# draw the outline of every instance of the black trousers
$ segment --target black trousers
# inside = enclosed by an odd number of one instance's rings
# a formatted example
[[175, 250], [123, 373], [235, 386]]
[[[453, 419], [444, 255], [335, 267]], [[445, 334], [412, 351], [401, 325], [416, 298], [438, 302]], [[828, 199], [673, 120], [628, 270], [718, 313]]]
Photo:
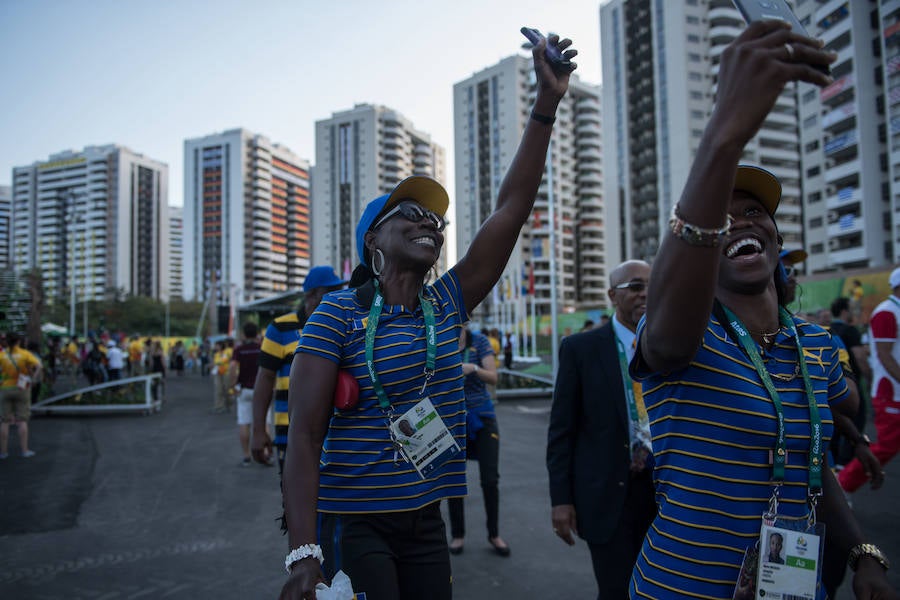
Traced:
[[[467, 451], [469, 457], [476, 456], [478, 461], [480, 480], [485, 509], [488, 537], [493, 538], [499, 536], [498, 529], [499, 492], [498, 486], [499, 478], [498, 464], [499, 460], [499, 430], [496, 418], [482, 417], [483, 427], [477, 432], [474, 445], [470, 439]], [[451, 525], [451, 538], [465, 538], [464, 498], [449, 498], [448, 503], [448, 509]]]
[[[588, 542], [595, 577], [598, 587], [598, 600], [628, 599], [628, 588], [632, 572], [648, 529], [656, 515], [655, 497], [651, 471], [647, 469], [630, 477], [623, 509], [617, 527], [612, 536], [607, 542], [600, 544]], [[596, 510], [604, 510], [601, 506]]]
[[370, 514], [321, 514], [319, 537], [325, 559], [324, 568], [326, 577], [330, 580], [338, 570], [342, 570], [349, 576], [355, 593], [365, 592], [367, 600], [448, 600], [452, 599], [452, 583], [450, 562], [445, 529], [438, 501], [418, 510], [392, 513]]

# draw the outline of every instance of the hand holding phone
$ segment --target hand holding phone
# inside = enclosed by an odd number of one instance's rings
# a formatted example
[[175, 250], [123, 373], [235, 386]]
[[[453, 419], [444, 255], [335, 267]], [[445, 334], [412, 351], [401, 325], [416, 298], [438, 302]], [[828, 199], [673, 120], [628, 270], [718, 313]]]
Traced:
[[[563, 55], [561, 51], [556, 45], [552, 45], [548, 43], [545, 48], [545, 57], [553, 64], [572, 70], [572, 63]], [[537, 29], [527, 27], [523, 27], [519, 30], [529, 41], [532, 45], [537, 46], [544, 37]]]
[[[771, 19], [781, 20], [790, 24], [793, 32], [806, 37], [811, 37], [802, 24], [784, 0], [732, 0], [748, 24], [757, 21]], [[809, 65], [827, 75], [831, 75], [830, 68], [826, 65]]]

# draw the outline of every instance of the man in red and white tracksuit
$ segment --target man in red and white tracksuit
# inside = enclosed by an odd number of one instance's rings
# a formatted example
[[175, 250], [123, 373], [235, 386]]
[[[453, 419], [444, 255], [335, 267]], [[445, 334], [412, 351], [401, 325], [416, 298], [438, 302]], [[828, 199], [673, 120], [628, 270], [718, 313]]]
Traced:
[[[871, 444], [871, 450], [883, 466], [900, 450], [900, 267], [891, 272], [889, 280], [893, 294], [877, 306], [870, 318], [869, 344], [871, 353], [872, 381], [872, 401], [877, 437], [877, 441]], [[845, 492], [853, 492], [866, 482], [868, 477], [858, 459], [853, 459], [838, 475], [838, 479]], [[863, 443], [868, 443], [868, 439], [863, 435]]]

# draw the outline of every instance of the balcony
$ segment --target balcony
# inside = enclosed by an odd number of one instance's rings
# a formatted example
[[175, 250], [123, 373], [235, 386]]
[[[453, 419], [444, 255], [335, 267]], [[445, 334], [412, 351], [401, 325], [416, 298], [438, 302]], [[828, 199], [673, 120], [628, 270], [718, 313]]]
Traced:
[[836, 238], [844, 236], [863, 232], [864, 228], [864, 220], [853, 213], [847, 213], [839, 218], [837, 222], [829, 224], [827, 230], [827, 234], [829, 238]]
[[854, 247], [837, 250], [830, 250], [828, 254], [828, 265], [832, 267], [839, 267], [845, 264], [856, 263], [868, 260], [871, 258], [868, 254], [865, 247], [861, 245]]
[[863, 194], [861, 189], [852, 187], [845, 187], [838, 190], [833, 194], [827, 197], [826, 202], [826, 208], [829, 210], [835, 210], [855, 204], [861, 203], [863, 199]]

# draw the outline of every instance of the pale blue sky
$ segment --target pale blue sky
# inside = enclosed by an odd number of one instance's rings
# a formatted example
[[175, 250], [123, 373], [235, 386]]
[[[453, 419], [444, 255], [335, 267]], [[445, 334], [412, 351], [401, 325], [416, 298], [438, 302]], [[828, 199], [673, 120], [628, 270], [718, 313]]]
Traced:
[[586, 82], [600, 82], [599, 35], [599, 0], [417, 0], [278, 1], [274, 0], [0, 0], [0, 184], [10, 184], [12, 167], [46, 159], [51, 152], [109, 143], [121, 144], [169, 165], [169, 204], [182, 205], [182, 140], [241, 126], [264, 135], [314, 162], [314, 122], [363, 102], [384, 104], [402, 113], [448, 151], [448, 185], [452, 189], [452, 84], [518, 51], [524, 39], [518, 31], [523, 24], [570, 36], [580, 52], [578, 73]]

